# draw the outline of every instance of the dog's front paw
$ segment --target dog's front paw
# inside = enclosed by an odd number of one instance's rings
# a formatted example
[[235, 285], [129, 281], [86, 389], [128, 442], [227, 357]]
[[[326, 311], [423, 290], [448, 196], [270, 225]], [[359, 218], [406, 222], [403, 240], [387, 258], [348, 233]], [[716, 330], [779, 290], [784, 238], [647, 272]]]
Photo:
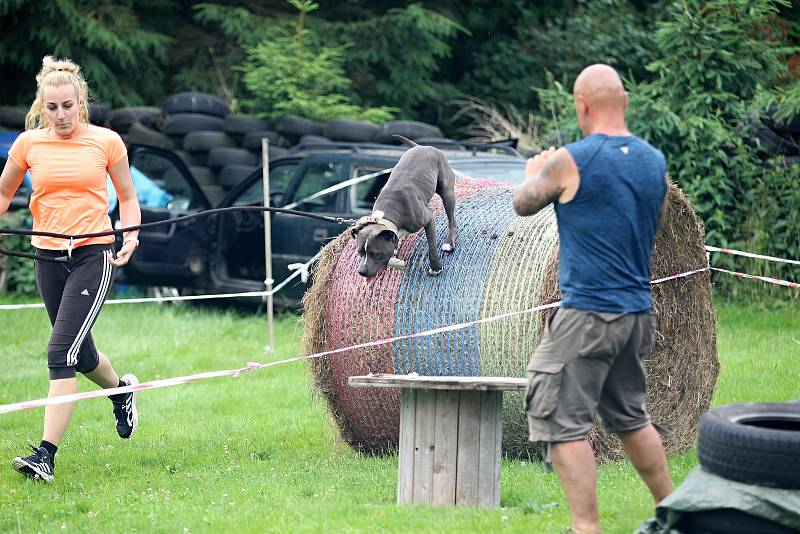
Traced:
[[437, 269], [439, 270], [434, 270], [434, 269], [429, 267], [428, 272], [429, 275], [432, 276], [437, 276], [442, 272], [442, 268]]
[[449, 243], [444, 243], [442, 246], [442, 250], [445, 252], [453, 252], [455, 246]]

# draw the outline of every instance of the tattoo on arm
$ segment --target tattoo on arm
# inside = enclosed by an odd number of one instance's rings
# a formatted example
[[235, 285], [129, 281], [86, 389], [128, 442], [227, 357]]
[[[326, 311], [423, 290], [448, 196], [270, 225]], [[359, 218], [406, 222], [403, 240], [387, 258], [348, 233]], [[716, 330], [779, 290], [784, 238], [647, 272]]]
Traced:
[[565, 188], [561, 183], [562, 162], [560, 157], [553, 155], [546, 161], [539, 172], [527, 180], [522, 189], [517, 205], [519, 215], [533, 215], [549, 204], [557, 202]]

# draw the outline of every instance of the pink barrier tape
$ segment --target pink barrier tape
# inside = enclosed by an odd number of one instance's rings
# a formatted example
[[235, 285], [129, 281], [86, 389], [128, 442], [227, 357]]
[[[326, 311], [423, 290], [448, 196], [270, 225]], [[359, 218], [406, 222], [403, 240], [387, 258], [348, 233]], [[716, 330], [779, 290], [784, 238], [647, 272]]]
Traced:
[[[561, 306], [559, 301], [519, 311], [511, 312], [487, 318], [440, 327], [406, 335], [392, 337], [299, 357], [290, 358], [268, 363], [249, 362], [246, 367], [231, 370], [213, 371], [141, 383], [136, 385], [105, 389], [3, 405], [0, 405], [0, 415], [30, 409], [73, 402], [119, 394], [179, 385], [217, 377], [230, 376], [236, 377], [245, 372], [342, 353], [363, 348], [378, 346], [403, 340], [434, 335], [468, 328], [474, 325], [497, 321]], [[735, 272], [717, 268], [709, 269], [745, 278], [756, 279], [771, 283], [798, 288], [800, 284], [771, 278]], [[704, 272], [710, 268], [703, 268], [654, 280], [650, 284], [656, 284]]]
[[664, 282], [681, 278], [687, 277], [707, 271], [710, 268], [706, 267], [683, 273], [671, 275], [666, 277], [654, 280], [651, 281], [651, 285], [659, 284]]
[[797, 283], [779, 279], [737, 272], [719, 268], [711, 267], [711, 270], [728, 274], [738, 277], [748, 279], [752, 279], [792, 288], [800, 288], [800, 283]]
[[207, 379], [228, 376], [238, 376], [242, 373], [289, 363], [312, 359], [367, 347], [371, 347], [394, 342], [400, 340], [426, 336], [467, 328], [476, 324], [484, 323], [544, 310], [560, 306], [560, 301], [520, 311], [513, 312], [469, 322], [446, 326], [411, 334], [384, 339], [299, 357], [290, 358], [264, 364], [256, 362], [249, 362], [247, 366], [242, 368], [229, 370], [215, 371], [142, 383], [136, 385], [105, 389], [3, 405], [0, 405], [0, 415], [30, 409], [51, 405], [55, 405], [125, 393], [174, 386]]
[[711, 252], [717, 252], [746, 257], [766, 260], [776, 262], [787, 263], [796, 265], [800, 265], [800, 261], [796, 260], [779, 258], [777, 257], [763, 255], [747, 252], [705, 245], [705, 250]]

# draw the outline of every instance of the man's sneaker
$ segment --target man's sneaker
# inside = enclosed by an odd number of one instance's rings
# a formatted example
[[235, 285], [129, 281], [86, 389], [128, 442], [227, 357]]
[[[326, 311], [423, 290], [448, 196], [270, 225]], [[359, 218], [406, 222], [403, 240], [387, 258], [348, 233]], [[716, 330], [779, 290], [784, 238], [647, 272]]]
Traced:
[[[130, 438], [135, 431], [138, 425], [138, 413], [136, 407], [135, 392], [125, 394], [124, 399], [119, 402], [113, 401], [114, 408], [114, 413], [116, 420], [116, 428], [119, 436], [124, 439]], [[139, 384], [137, 377], [131, 374], [126, 374], [120, 380], [127, 385], [134, 385]]]
[[30, 448], [35, 452], [31, 455], [26, 457], [17, 457], [12, 460], [12, 467], [20, 473], [28, 477], [38, 480], [42, 480], [46, 482], [52, 482], [54, 478], [54, 464], [52, 459], [46, 449], [42, 447], [38, 448], [30, 444]]

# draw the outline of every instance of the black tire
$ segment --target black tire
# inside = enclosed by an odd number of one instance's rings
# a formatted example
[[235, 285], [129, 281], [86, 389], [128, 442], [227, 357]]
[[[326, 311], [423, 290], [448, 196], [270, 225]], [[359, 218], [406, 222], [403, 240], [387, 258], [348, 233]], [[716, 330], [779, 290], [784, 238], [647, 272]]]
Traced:
[[163, 112], [169, 115], [183, 113], [194, 113], [210, 115], [222, 118], [226, 117], [229, 113], [229, 109], [226, 101], [215, 95], [199, 92], [189, 91], [174, 94], [166, 98], [162, 105]]
[[190, 166], [189, 170], [195, 179], [199, 186], [203, 186], [218, 185], [218, 179], [215, 173], [210, 168], [202, 166]]
[[380, 143], [395, 144], [401, 143], [393, 135], [400, 135], [413, 140], [422, 137], [444, 137], [440, 129], [433, 125], [421, 122], [415, 121], [398, 120], [384, 123], [379, 134], [376, 137], [376, 141]]
[[106, 104], [98, 103], [90, 103], [88, 111], [89, 111], [89, 119], [90, 123], [98, 125], [104, 124], [105, 117], [111, 108]]
[[314, 120], [293, 116], [286, 116], [279, 119], [275, 125], [275, 130], [282, 134], [291, 140], [296, 141], [304, 135], [322, 135], [324, 127], [323, 123]]
[[207, 152], [190, 152], [181, 149], [173, 151], [182, 161], [186, 167], [195, 166], [205, 166], [207, 162]]
[[130, 127], [133, 123], [139, 123], [147, 127], [154, 127], [162, 120], [163, 116], [160, 108], [154, 107], [124, 107], [111, 110], [107, 112], [104, 119], [106, 126], [118, 132], [127, 134]]
[[324, 135], [329, 138], [337, 141], [350, 142], [372, 142], [381, 131], [381, 127], [377, 125], [360, 121], [343, 119], [335, 119], [327, 122], [324, 128]]
[[246, 149], [234, 147], [215, 147], [208, 151], [207, 166], [216, 170], [228, 164], [237, 164], [253, 166], [258, 164], [258, 157]]
[[220, 202], [225, 195], [225, 191], [221, 186], [217, 185], [205, 185], [200, 187], [209, 201], [209, 202], [212, 207], [216, 207]]
[[132, 145], [135, 144], [149, 146], [171, 150], [175, 148], [175, 144], [167, 135], [152, 129], [148, 128], [137, 123], [135, 123], [129, 127], [127, 142]]
[[219, 184], [224, 188], [230, 189], [236, 186], [253, 173], [258, 167], [249, 165], [235, 164], [226, 164], [221, 170], [219, 174]]
[[[270, 145], [268, 153], [270, 161], [275, 159], [286, 156], [291, 154], [291, 151], [289, 149], [282, 147]], [[258, 154], [260, 158], [260, 151]]]
[[245, 134], [241, 142], [241, 147], [248, 150], [261, 151], [261, 140], [265, 138], [268, 140], [270, 147], [275, 146], [279, 146], [283, 144], [283, 140], [278, 132], [266, 130], [255, 131]]
[[467, 149], [459, 142], [455, 140], [441, 137], [421, 137], [413, 140], [420, 145], [436, 147], [440, 149], [464, 151]]
[[223, 146], [227, 146], [231, 147], [236, 145], [235, 141], [226, 133], [219, 131], [201, 131], [189, 132], [183, 139], [183, 149], [192, 152], [198, 152], [207, 151], [214, 147]]
[[28, 111], [26, 108], [17, 106], [0, 106], [0, 125], [11, 129], [20, 130], [25, 130], [25, 121]]
[[328, 144], [332, 143], [332, 140], [324, 136], [312, 135], [303, 135], [299, 140], [298, 144]]
[[242, 136], [251, 132], [269, 130], [271, 127], [271, 122], [257, 117], [246, 115], [229, 115], [224, 119], [223, 131], [230, 134]]
[[797, 533], [795, 529], [734, 509], [725, 509], [709, 510], [696, 512], [684, 513], [674, 527], [677, 531], [694, 534], [786, 534]]
[[218, 117], [195, 113], [181, 113], [168, 116], [165, 123], [163, 130], [166, 134], [173, 135], [185, 135], [191, 132], [198, 131], [222, 131], [224, 120]]
[[752, 403], [723, 406], [711, 410], [701, 417], [699, 425], [697, 452], [701, 466], [708, 471], [721, 477], [743, 483], [789, 489], [800, 489], [800, 401], [782, 403]]
[[794, 156], [800, 154], [800, 149], [796, 144], [767, 128], [760, 128], [756, 134], [761, 149], [768, 154], [772, 154], [788, 156]]

